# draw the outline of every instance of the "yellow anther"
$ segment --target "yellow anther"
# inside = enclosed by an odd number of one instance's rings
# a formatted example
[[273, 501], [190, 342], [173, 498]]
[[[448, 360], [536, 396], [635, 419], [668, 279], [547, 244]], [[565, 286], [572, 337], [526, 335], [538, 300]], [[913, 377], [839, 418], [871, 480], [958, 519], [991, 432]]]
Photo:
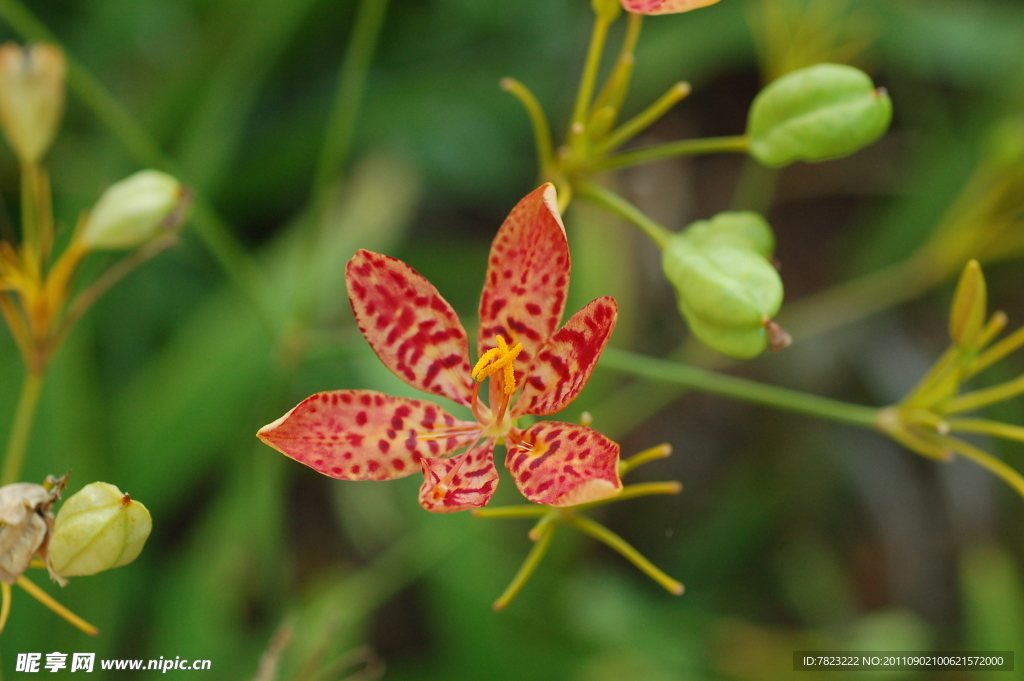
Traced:
[[475, 380], [480, 381], [489, 376], [503, 370], [504, 385], [503, 390], [506, 395], [511, 395], [515, 389], [515, 380], [513, 362], [522, 350], [522, 344], [518, 343], [510, 349], [504, 338], [499, 335], [496, 339], [498, 347], [489, 350], [482, 355], [471, 373], [471, 377]]

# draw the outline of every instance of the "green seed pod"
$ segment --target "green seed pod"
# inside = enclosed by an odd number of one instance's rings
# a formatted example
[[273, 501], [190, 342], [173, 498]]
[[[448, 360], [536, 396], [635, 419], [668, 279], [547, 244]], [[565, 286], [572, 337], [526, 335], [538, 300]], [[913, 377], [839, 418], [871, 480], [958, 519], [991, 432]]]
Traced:
[[777, 271], [769, 260], [774, 247], [774, 238], [766, 221], [755, 213], [721, 213], [710, 221], [698, 221], [672, 238], [663, 253], [663, 271], [676, 290], [680, 309], [693, 333], [704, 343], [724, 354], [739, 358], [752, 358], [769, 346], [785, 345], [784, 332], [771, 324], [771, 319], [779, 310], [783, 297], [783, 286]]
[[750, 139], [750, 154], [763, 164], [772, 167], [781, 167], [799, 160], [815, 162], [842, 157], [855, 152], [880, 138], [888, 129], [892, 114], [892, 102], [883, 89], [876, 89], [870, 77], [856, 68], [835, 64], [818, 64], [786, 75], [765, 87], [755, 99], [749, 113], [747, 132]]
[[114, 486], [103, 482], [95, 482], [88, 485], [67, 500], [58, 512], [49, 548], [49, 564], [52, 571], [62, 577], [90, 575], [130, 563], [139, 555], [152, 529], [152, 521], [147, 509]]
[[181, 210], [187, 196], [184, 188], [174, 177], [155, 170], [142, 170], [110, 186], [101, 197], [91, 212], [80, 234], [81, 243], [90, 250], [121, 250], [132, 249], [153, 238], [162, 230], [174, 228], [182, 219]]

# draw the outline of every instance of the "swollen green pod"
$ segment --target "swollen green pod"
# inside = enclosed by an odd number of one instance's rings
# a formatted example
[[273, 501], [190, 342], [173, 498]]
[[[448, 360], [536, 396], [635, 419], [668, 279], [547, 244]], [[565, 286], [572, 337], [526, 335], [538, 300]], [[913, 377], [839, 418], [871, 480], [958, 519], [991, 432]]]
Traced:
[[744, 212], [721, 213], [710, 221], [698, 221], [672, 238], [663, 253], [663, 271], [676, 290], [680, 309], [692, 332], [704, 343], [724, 354], [739, 358], [751, 358], [761, 353], [770, 343], [771, 318], [779, 311], [783, 297], [783, 286], [777, 271], [769, 259], [774, 249], [774, 238], [767, 222], [756, 213]]
[[849, 155], [879, 139], [888, 129], [892, 115], [892, 103], [884, 89], [876, 88], [868, 75], [853, 67], [835, 64], [818, 64], [786, 75], [765, 87], [754, 100], [749, 114], [747, 132], [750, 142], [750, 154], [760, 162], [770, 167], [781, 167], [796, 161], [822, 161]]

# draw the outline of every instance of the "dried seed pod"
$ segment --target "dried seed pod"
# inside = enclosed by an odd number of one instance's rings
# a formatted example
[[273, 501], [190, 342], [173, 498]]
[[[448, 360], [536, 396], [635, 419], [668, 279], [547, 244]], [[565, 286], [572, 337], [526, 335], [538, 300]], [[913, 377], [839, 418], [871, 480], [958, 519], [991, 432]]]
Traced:
[[54, 517], [50, 509], [62, 492], [64, 477], [50, 488], [30, 483], [17, 483], [0, 487], [0, 580], [10, 585], [29, 567], [33, 557], [45, 558], [49, 539], [53, 531]]

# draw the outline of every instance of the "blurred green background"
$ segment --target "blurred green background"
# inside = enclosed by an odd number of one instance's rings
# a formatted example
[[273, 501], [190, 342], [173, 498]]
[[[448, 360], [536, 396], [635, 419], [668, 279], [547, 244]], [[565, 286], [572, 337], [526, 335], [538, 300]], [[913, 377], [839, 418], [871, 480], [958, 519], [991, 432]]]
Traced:
[[[360, 246], [399, 256], [424, 273], [472, 325], [490, 240], [506, 213], [537, 181], [528, 118], [496, 83], [510, 74], [535, 90], [559, 131], [566, 123], [592, 19], [586, 0], [401, 0], [389, 6], [345, 173], [327, 192], [328, 249], [304, 250], [300, 232], [356, 7], [352, 0], [35, 0], [29, 8], [114, 96], [259, 261], [276, 314], [286, 319], [307, 285], [315, 289], [288, 334], [271, 334], [190, 228], [178, 248], [148, 264], [114, 289], [72, 334], [49, 374], [24, 476], [28, 481], [72, 469], [71, 492], [94, 479], [108, 480], [149, 506], [155, 532], [135, 564], [49, 590], [103, 632], [93, 641], [18, 591], [0, 646], [0, 669], [12, 679], [17, 652], [96, 652], [98, 658], [207, 658], [212, 672], [169, 672], [165, 678], [252, 679], [275, 630], [287, 622], [294, 634], [282, 657], [281, 679], [341, 679], [369, 658], [368, 679], [384, 660], [387, 679], [768, 680], [791, 678], [794, 649], [1007, 650], [1024, 643], [1024, 504], [1003, 485], [964, 461], [941, 466], [906, 452], [882, 437], [601, 371], [564, 419], [591, 410], [597, 428], [621, 443], [624, 455], [667, 441], [677, 453], [640, 471], [636, 479], [683, 481], [683, 495], [612, 504], [599, 517], [689, 589], [683, 597], [669, 596], [604, 547], [564, 530], [526, 591], [501, 615], [490, 609], [529, 549], [526, 522], [429, 515], [416, 505], [417, 476], [393, 483], [343, 483], [320, 476], [256, 442], [254, 431], [318, 389], [367, 388], [410, 394], [376, 359], [352, 326], [342, 275], [345, 260]], [[974, 168], [994, 122], [1024, 112], [1024, 5], [1018, 0], [786, 0], [829, 58], [859, 65], [890, 90], [897, 118], [887, 138], [844, 161], [788, 167], [776, 179], [731, 155], [664, 162], [621, 173], [619, 189], [673, 230], [736, 205], [763, 205], [776, 232], [788, 302], [898, 260], [928, 235]], [[628, 111], [636, 111], [681, 78], [695, 90], [639, 142], [742, 133], [748, 104], [789, 47], [809, 45], [799, 32], [786, 35], [757, 2], [725, 0], [710, 8], [646, 21]], [[949, 282], [906, 304], [736, 368], [742, 375], [851, 401], [880, 406], [897, 400], [944, 349]], [[570, 311], [598, 295], [616, 295], [622, 312], [613, 345], [665, 355], [687, 337], [652, 245], [630, 227], [580, 203], [566, 215], [574, 264]], [[62, 132], [48, 158], [59, 223], [67, 229], [109, 184], [147, 163], [73, 91]], [[1020, 260], [988, 266], [992, 305], [1009, 313], [1012, 329], [1024, 322]], [[22, 370], [9, 334], [0, 334], [0, 436], [8, 429]], [[0, 148], [1, 221], [17, 225], [18, 168], [8, 148]], [[1024, 469], [1020, 446], [988, 444], [1015, 468]], [[968, 674], [876, 674], [876, 678], [976, 678]], [[1020, 401], [1001, 407], [1001, 419], [1024, 424]], [[506, 476], [494, 501], [515, 503], [518, 495]], [[110, 672], [111, 679], [156, 678], [155, 673]], [[20, 39], [7, 21], [0, 19], [0, 38]], [[1016, 358], [994, 380], [1021, 372]], [[802, 672], [805, 681], [846, 676]]]

